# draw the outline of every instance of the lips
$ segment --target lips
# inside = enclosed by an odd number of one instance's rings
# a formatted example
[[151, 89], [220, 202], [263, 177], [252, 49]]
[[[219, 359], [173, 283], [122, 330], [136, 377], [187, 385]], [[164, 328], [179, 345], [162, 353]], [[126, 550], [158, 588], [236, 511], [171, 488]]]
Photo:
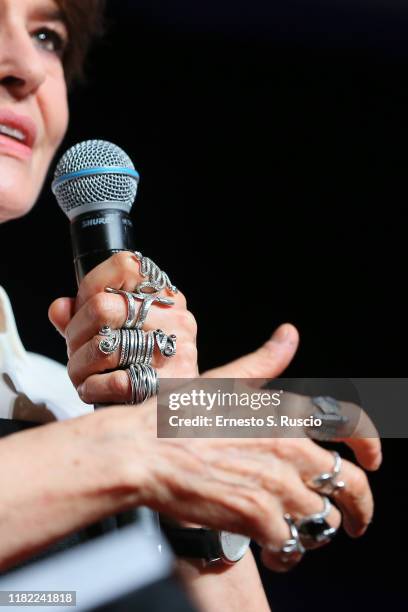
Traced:
[[4, 126], [13, 132], [14, 131], [18, 132], [23, 135], [23, 140], [14, 138], [9, 134], [0, 134], [1, 141], [3, 142], [9, 140], [14, 144], [21, 147], [32, 150], [37, 136], [37, 129], [33, 120], [27, 116], [20, 115], [9, 109], [0, 109], [0, 126]]

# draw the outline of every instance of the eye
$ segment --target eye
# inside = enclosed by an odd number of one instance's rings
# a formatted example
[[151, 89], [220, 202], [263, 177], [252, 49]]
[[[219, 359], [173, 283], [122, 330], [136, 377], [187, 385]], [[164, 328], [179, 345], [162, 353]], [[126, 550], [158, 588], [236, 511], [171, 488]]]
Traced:
[[57, 54], [58, 56], [62, 56], [65, 50], [67, 42], [58, 32], [49, 28], [44, 27], [35, 31], [32, 36], [36, 41], [39, 46], [49, 52]]

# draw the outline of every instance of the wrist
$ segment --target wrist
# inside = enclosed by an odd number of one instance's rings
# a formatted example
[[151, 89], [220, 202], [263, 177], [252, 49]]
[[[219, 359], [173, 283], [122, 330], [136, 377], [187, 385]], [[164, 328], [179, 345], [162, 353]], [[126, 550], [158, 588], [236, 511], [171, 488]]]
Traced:
[[111, 492], [121, 507], [117, 508], [116, 512], [132, 507], [146, 505], [151, 496], [152, 484], [153, 447], [155, 443], [155, 427], [153, 428], [150, 417], [155, 409], [148, 401], [144, 406], [131, 407], [119, 406], [101, 409], [85, 418], [89, 419], [87, 425], [92, 442], [88, 449], [97, 459], [97, 477], [96, 484], [99, 492]]

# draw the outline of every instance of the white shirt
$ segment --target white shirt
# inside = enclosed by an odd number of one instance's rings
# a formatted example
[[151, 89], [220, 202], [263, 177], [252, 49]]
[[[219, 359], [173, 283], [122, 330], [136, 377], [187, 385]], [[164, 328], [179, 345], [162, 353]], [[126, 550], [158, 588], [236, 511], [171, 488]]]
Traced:
[[68, 376], [66, 367], [46, 357], [26, 351], [19, 337], [12, 308], [8, 296], [0, 285], [0, 418], [44, 422], [55, 420], [62, 420], [93, 412], [93, 407], [82, 402], [79, 397]]

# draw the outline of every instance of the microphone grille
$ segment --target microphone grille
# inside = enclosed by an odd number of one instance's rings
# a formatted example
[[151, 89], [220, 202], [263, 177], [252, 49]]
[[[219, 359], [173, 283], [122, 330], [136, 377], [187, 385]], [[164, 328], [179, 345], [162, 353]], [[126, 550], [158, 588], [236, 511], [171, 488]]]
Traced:
[[77, 216], [89, 211], [110, 208], [115, 208], [129, 212], [134, 202], [137, 191], [139, 177], [130, 158], [121, 148], [114, 144], [103, 140], [88, 140], [72, 146], [63, 156], [56, 167], [52, 189], [61, 208], [71, 220]]

